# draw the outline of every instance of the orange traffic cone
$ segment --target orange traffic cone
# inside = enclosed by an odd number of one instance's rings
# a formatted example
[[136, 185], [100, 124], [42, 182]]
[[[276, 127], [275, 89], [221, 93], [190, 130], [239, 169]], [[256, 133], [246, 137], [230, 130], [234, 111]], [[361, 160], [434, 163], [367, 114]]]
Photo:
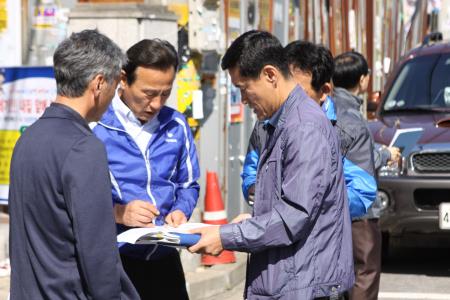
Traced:
[[[206, 184], [205, 203], [205, 210], [203, 216], [203, 222], [207, 224], [220, 225], [227, 224], [227, 217], [226, 213], [222, 199], [218, 182], [217, 174], [214, 172], [207, 172]], [[233, 252], [228, 250], [224, 250], [220, 255], [216, 256], [206, 255], [202, 255], [201, 263], [204, 265], [210, 265], [230, 263], [234, 263], [236, 260], [235, 256]]]

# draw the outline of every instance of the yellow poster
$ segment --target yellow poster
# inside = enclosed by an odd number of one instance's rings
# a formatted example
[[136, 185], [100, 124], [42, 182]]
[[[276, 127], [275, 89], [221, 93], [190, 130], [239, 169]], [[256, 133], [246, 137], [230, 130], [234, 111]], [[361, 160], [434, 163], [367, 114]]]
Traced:
[[229, 17], [232, 18], [240, 19], [240, 1], [234, 0], [229, 0]]
[[189, 60], [186, 64], [182, 65], [180, 70], [177, 75], [177, 83], [178, 89], [177, 91], [178, 109], [181, 112], [185, 112], [187, 108], [191, 105], [192, 101], [192, 91], [200, 89], [200, 78], [198, 74], [194, 64], [192, 60]]
[[192, 109], [193, 95], [194, 91], [198, 91], [201, 86], [200, 77], [195, 67], [193, 60], [191, 58], [187, 63], [182, 65], [176, 79], [177, 83], [177, 107], [180, 112], [184, 113], [188, 120], [189, 126], [193, 127], [198, 126], [198, 122], [192, 118]]
[[20, 136], [20, 131], [16, 130], [0, 130], [0, 183], [5, 185], [9, 184], [9, 179], [10, 165], [12, 154], [15, 144]]
[[8, 13], [6, 5], [6, 0], [0, 0], [0, 32], [2, 32], [6, 31], [8, 23]]
[[228, 21], [228, 42], [230, 43], [237, 38], [240, 34], [241, 25], [240, 16], [240, 1], [236, 0], [229, 0]]
[[188, 22], [189, 18], [189, 9], [188, 4], [184, 3], [170, 3], [172, 4], [168, 4], [168, 10], [171, 11], [177, 15], [178, 19], [178, 25], [181, 26], [186, 26]]
[[260, 30], [264, 30], [270, 32], [271, 32], [272, 28], [272, 0], [259, 0], [259, 13], [260, 17], [259, 28]]

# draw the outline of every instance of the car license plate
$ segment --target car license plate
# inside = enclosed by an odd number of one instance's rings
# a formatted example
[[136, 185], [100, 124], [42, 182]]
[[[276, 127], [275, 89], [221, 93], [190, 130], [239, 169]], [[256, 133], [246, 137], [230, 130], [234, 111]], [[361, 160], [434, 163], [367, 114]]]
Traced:
[[440, 229], [443, 229], [450, 230], [450, 203], [441, 203], [439, 206], [439, 225]]

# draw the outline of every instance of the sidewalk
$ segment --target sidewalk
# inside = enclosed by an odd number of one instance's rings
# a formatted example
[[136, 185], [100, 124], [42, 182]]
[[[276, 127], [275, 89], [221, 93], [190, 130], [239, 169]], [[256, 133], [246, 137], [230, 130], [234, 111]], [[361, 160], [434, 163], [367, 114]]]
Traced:
[[236, 257], [236, 263], [217, 265], [209, 267], [200, 267], [194, 272], [186, 272], [187, 289], [189, 294], [190, 300], [198, 300], [208, 298], [225, 292], [232, 289], [236, 286], [242, 283], [245, 279], [247, 257], [247, 253], [234, 252]]
[[[220, 294], [232, 289], [243, 282], [245, 278], [246, 259], [247, 254], [235, 252], [237, 263], [229, 264], [217, 265], [210, 267], [200, 267], [194, 272], [186, 272], [187, 289], [191, 300], [200, 300]], [[10, 276], [5, 277], [0, 277], [0, 300], [6, 300], [8, 295], [10, 284]]]
[[10, 282], [10, 277], [8, 276], [4, 276], [6, 277], [0, 277], [0, 300], [6, 300], [8, 296], [9, 292]]

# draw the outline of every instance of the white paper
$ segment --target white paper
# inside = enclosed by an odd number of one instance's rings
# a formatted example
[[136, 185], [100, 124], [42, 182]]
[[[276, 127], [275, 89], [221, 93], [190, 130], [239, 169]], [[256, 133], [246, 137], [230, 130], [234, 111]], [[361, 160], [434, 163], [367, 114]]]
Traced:
[[282, 22], [283, 20], [283, 7], [281, 3], [277, 2], [275, 2], [274, 5], [274, 20], [277, 22]]
[[409, 128], [407, 129], [397, 129], [393, 138], [390, 144], [390, 147], [399, 147], [402, 157], [409, 157], [409, 156], [416, 146], [418, 142], [422, 135], [423, 128]]
[[450, 87], [445, 87], [444, 92], [444, 99], [446, 106], [450, 106]]
[[348, 24], [349, 36], [348, 34], [349, 40], [349, 45], [351, 49], [355, 49], [357, 48], [357, 44], [356, 39], [357, 39], [356, 34], [357, 36], [356, 30], [357, 26], [355, 25], [356, 21], [356, 19], [355, 10], [350, 10], [348, 13]]
[[157, 226], [149, 228], [136, 228], [130, 229], [122, 233], [117, 236], [117, 242], [122, 243], [127, 243], [134, 244], [140, 237], [149, 233], [158, 232], [162, 232], [166, 233], [170, 232], [183, 233], [188, 233], [189, 230], [208, 226], [216, 226], [211, 224], [199, 223], [185, 223], [178, 227], [164, 226]]
[[396, 131], [393, 138], [392, 139], [390, 144], [389, 147], [393, 147], [396, 141], [399, 136], [400, 135], [404, 133], [410, 132], [423, 131], [423, 128], [408, 128], [406, 129], [396, 129]]
[[194, 90], [192, 93], [192, 110], [193, 118], [196, 119], [202, 119], [204, 118], [203, 109], [203, 92], [200, 90]]
[[392, 60], [388, 57], [384, 57], [383, 62], [384, 69], [384, 73], [387, 73], [385, 74], [389, 73], [391, 61]]

